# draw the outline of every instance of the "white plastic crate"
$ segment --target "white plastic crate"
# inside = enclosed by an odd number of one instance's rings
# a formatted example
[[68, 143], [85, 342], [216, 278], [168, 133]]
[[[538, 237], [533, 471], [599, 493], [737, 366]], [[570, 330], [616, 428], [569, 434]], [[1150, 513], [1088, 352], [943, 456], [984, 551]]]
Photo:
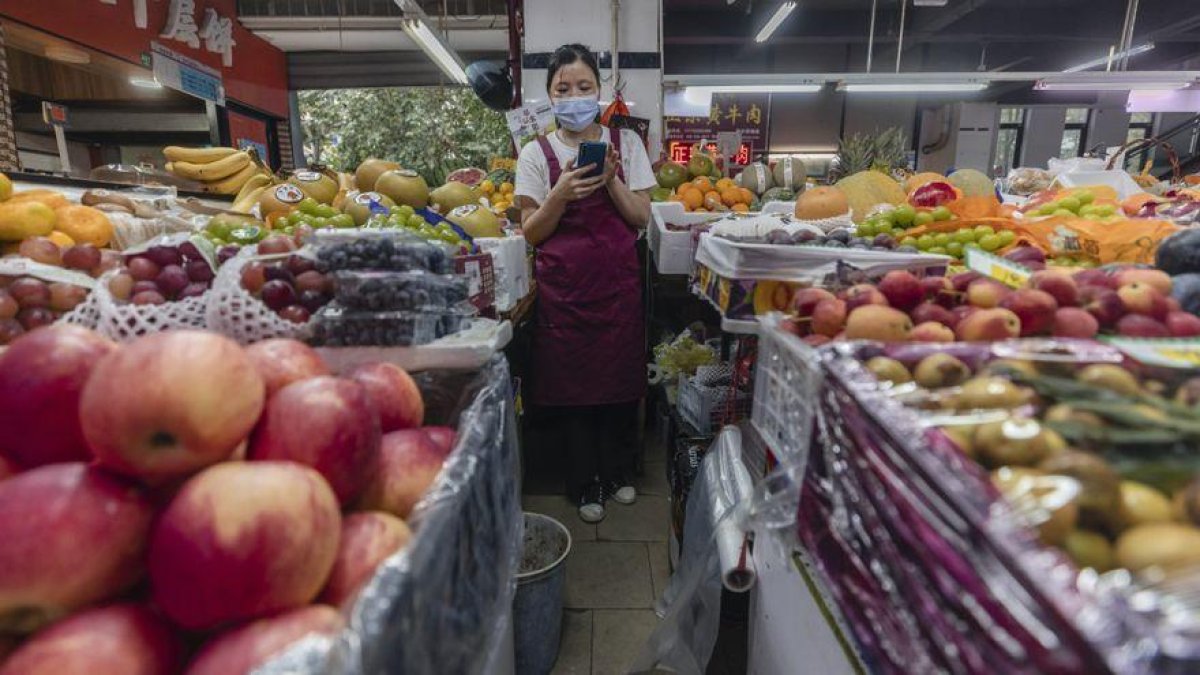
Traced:
[[[667, 223], [691, 227], [720, 219], [725, 214], [701, 213], [689, 213], [679, 202], [654, 202], [652, 206], [652, 218], [648, 228], [647, 237], [649, 246], [659, 273], [669, 275], [690, 275], [692, 270], [696, 246], [696, 241], [691, 231], [675, 231], [667, 229]], [[794, 212], [795, 202], [767, 202], [762, 209], [761, 214], [790, 214]]]
[[753, 404], [751, 418], [753, 424], [779, 462], [805, 462], [815, 420], [816, 398], [822, 377], [816, 352], [797, 337], [780, 329], [781, 314], [771, 313], [759, 318], [760, 324]]
[[712, 366], [701, 366], [693, 378], [681, 374], [677, 398], [677, 406], [681, 419], [701, 434], [715, 433], [723, 424], [731, 423], [749, 416], [751, 407], [751, 398], [748, 392], [734, 391], [728, 382], [732, 367], [726, 363]]

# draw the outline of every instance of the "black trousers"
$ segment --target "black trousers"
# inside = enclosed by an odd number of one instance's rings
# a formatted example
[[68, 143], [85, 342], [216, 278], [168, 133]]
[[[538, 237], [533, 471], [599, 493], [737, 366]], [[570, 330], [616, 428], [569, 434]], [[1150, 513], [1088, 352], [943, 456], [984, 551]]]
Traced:
[[636, 456], [635, 447], [637, 437], [638, 401], [625, 403], [585, 406], [566, 406], [550, 408], [557, 439], [562, 443], [567, 456], [566, 491], [568, 498], [574, 501], [580, 497], [589, 484], [598, 479], [605, 483], [612, 481], [624, 484], [631, 478]]

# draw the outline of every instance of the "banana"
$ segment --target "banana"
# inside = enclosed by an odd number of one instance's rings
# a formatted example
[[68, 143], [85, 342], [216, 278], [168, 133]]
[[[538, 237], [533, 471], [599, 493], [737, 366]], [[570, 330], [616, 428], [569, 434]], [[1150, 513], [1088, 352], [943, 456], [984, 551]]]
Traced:
[[245, 167], [251, 165], [251, 159], [248, 153], [238, 152], [222, 159], [209, 163], [199, 164], [182, 161], [173, 162], [174, 173], [179, 176], [197, 181], [210, 182], [220, 180], [236, 174]]
[[238, 192], [234, 200], [234, 207], [237, 211], [237, 206], [247, 199], [248, 194], [258, 188], [267, 186], [272, 183], [272, 179], [267, 174], [259, 173], [248, 179]]
[[248, 164], [236, 173], [222, 180], [214, 182], [210, 182], [206, 184], [206, 189], [211, 192], [226, 195], [236, 195], [241, 188], [246, 182], [260, 171], [259, 167], [251, 163], [252, 164]]
[[250, 213], [258, 202], [261, 194], [273, 185], [269, 183], [252, 189], [243, 197], [235, 201], [230, 210], [242, 213]]
[[168, 146], [163, 149], [164, 157], [173, 162], [182, 161], [199, 164], [213, 162], [239, 152], [237, 148], [225, 147], [193, 148], [177, 146]]

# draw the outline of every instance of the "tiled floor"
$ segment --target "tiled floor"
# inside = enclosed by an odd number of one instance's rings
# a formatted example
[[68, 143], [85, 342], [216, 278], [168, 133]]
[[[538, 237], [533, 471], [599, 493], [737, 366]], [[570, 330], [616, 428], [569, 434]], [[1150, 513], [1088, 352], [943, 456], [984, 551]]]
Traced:
[[584, 524], [553, 481], [527, 482], [524, 509], [552, 516], [568, 527], [572, 537], [572, 550], [568, 558], [562, 635], [558, 660], [552, 673], [564, 675], [619, 675], [628, 672], [659, 620], [653, 610], [655, 600], [664, 592], [669, 576], [667, 545], [669, 518], [669, 493], [665, 473], [665, 458], [661, 449], [647, 449], [644, 473], [636, 483], [640, 496], [635, 504], [627, 506], [609, 502], [606, 519], [597, 525]]

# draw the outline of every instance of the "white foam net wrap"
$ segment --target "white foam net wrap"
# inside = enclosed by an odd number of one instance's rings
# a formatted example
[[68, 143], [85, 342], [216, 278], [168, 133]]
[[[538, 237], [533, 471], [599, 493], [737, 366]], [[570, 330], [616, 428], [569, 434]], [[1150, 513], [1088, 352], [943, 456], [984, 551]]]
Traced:
[[206, 318], [208, 328], [244, 344], [274, 338], [285, 338], [302, 339], [307, 335], [308, 325], [295, 323], [282, 318], [242, 287], [241, 280], [243, 269], [257, 257], [257, 247], [249, 246], [243, 248], [237, 255], [221, 266], [207, 296]]
[[794, 219], [795, 222], [815, 227], [826, 233], [839, 229], [853, 229], [855, 225], [849, 213], [838, 216], [829, 218], [813, 220]]
[[206, 328], [205, 309], [211, 291], [203, 295], [158, 305], [137, 305], [117, 300], [109, 291], [109, 282], [119, 271], [113, 270], [103, 275], [85, 301], [61, 319], [62, 322], [87, 327], [115, 341], [124, 342], [149, 334], [171, 329], [187, 329], [202, 330]]

